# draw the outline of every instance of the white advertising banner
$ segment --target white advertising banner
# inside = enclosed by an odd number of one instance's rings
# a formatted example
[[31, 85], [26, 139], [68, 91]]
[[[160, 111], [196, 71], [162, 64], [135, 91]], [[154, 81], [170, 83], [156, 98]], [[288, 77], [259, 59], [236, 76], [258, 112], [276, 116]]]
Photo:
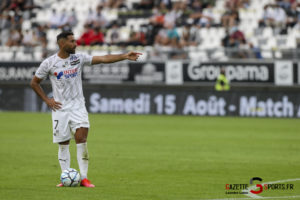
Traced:
[[183, 84], [183, 79], [182, 66], [182, 62], [180, 61], [170, 61], [166, 62], [166, 84], [174, 85], [178, 85]]
[[293, 85], [293, 63], [290, 61], [276, 61], [275, 64], [275, 85]]

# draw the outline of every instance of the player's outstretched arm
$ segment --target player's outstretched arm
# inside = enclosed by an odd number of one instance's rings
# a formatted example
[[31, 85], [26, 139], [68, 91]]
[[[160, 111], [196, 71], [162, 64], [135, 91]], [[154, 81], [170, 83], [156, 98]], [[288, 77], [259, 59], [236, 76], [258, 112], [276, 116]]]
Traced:
[[124, 60], [129, 60], [136, 61], [140, 55], [142, 55], [141, 53], [133, 52], [132, 51], [124, 54], [111, 55], [99, 56], [93, 56], [92, 63], [91, 63], [92, 65], [96, 64], [105, 63], [112, 63]]
[[51, 109], [55, 111], [56, 110], [60, 109], [62, 104], [60, 102], [56, 102], [53, 98], [48, 98], [43, 90], [40, 85], [40, 83], [42, 80], [35, 76], [34, 76], [31, 81], [30, 85], [32, 88], [37, 94]]

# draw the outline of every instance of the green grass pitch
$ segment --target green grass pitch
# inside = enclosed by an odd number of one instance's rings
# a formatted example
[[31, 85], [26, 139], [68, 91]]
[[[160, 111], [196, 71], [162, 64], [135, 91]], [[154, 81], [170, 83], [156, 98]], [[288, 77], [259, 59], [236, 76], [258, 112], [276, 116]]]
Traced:
[[[58, 199], [83, 200], [191, 200], [225, 198], [249, 198], [241, 194], [225, 194], [225, 184], [249, 184], [250, 177], [262, 177], [264, 182], [300, 178], [300, 119], [271, 119], [171, 116], [108, 115], [89, 114], [91, 126], [88, 139], [88, 145], [90, 157], [89, 178], [96, 186], [95, 188], [56, 188], [55, 185], [59, 183], [60, 169], [57, 157], [58, 146], [52, 143], [51, 115], [47, 113], [34, 113], [0, 112], [0, 182], [0, 200], [7, 200], [54, 200]], [[268, 197], [292, 196], [300, 195], [300, 181], [294, 181], [294, 190], [287, 191], [277, 190], [263, 191], [259, 196]], [[75, 144], [71, 141], [71, 167], [78, 169]]]

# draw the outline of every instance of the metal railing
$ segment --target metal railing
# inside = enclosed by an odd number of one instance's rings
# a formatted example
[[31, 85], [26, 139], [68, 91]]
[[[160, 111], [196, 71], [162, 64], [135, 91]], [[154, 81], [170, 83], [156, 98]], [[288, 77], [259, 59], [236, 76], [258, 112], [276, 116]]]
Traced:
[[[122, 48], [117, 46], [109, 46], [107, 45], [103, 46], [79, 46], [76, 51], [86, 53], [92, 55], [101, 55], [121, 53], [133, 50], [145, 53], [144, 54], [143, 60], [154, 60], [163, 61], [167, 59], [195, 60], [208, 61], [227, 61], [233, 59], [247, 59], [268, 60], [277, 59], [298, 60], [300, 57], [300, 48], [294, 49], [261, 49], [257, 48], [253, 49], [229, 48], [224, 48], [202, 49], [198, 47], [189, 47], [181, 49], [177, 48], [165, 47], [139, 46], [127, 46], [126, 48]], [[43, 56], [46, 57], [52, 55], [57, 51], [52, 51], [44, 49], [40, 47], [0, 47], [0, 61], [40, 61], [44, 59]]]

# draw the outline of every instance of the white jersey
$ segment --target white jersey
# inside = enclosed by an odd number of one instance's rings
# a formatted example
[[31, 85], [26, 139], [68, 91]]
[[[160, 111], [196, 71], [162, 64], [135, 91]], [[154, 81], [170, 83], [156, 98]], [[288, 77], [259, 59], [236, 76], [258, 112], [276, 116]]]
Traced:
[[84, 54], [71, 54], [68, 58], [64, 59], [61, 58], [56, 54], [44, 60], [40, 65], [35, 74], [35, 76], [41, 79], [45, 79], [49, 76], [51, 82], [53, 93], [53, 98], [58, 102], [62, 103], [62, 107], [61, 110], [75, 109], [85, 104], [82, 87], [82, 69], [84, 65], [90, 65], [92, 61], [92, 56]]

